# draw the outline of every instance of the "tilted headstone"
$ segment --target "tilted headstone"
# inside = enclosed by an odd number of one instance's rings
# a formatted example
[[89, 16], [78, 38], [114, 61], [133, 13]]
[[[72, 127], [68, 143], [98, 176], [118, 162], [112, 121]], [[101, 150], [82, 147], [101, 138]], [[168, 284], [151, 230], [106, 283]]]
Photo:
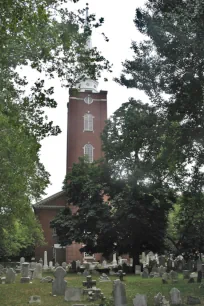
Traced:
[[141, 273], [141, 266], [140, 265], [136, 265], [135, 268], [135, 275], [140, 275]]
[[68, 287], [65, 292], [65, 298], [64, 296], [65, 301], [81, 301], [82, 291], [82, 289], [80, 288], [72, 288]]
[[170, 292], [170, 296], [171, 304], [174, 305], [179, 305], [183, 302], [181, 302], [181, 298], [180, 291], [176, 288], [172, 288]]
[[53, 282], [53, 278], [49, 276], [43, 278], [39, 281], [42, 283], [52, 283]]
[[54, 273], [55, 279], [52, 284], [52, 295], [64, 295], [66, 290], [67, 285], [67, 281], [64, 280], [64, 278], [66, 275], [66, 271], [60, 266], [58, 267], [57, 267]]
[[36, 267], [33, 274], [33, 279], [41, 279], [42, 277], [42, 267], [41, 263], [37, 263], [36, 266]]
[[124, 283], [123, 283], [119, 280], [115, 280], [113, 284], [113, 292], [114, 302], [114, 306], [127, 306], [127, 301], [125, 287]]
[[12, 269], [14, 268], [9, 268], [6, 274], [6, 283], [9, 284], [14, 283], [15, 282], [16, 274], [14, 270]]
[[29, 304], [36, 303], [40, 304], [41, 303], [41, 299], [40, 296], [31, 296], [29, 302], [28, 301]]
[[133, 305], [136, 306], [147, 306], [147, 300], [146, 295], [138, 294], [137, 294], [133, 300]]
[[22, 264], [22, 269], [20, 282], [23, 283], [28, 283], [30, 282], [29, 271], [29, 263], [25, 262]]

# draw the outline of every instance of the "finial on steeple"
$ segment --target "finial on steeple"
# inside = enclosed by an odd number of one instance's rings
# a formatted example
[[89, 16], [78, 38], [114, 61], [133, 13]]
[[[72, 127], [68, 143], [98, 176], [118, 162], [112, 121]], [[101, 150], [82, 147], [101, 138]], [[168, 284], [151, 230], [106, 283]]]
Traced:
[[89, 5], [90, 4], [86, 3], [86, 25], [88, 25], [89, 9]]

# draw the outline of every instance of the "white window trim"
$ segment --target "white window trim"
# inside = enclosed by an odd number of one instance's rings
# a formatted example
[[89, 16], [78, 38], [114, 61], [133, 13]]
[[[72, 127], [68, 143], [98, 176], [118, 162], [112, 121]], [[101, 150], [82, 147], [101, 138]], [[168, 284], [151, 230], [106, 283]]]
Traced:
[[[95, 117], [91, 114], [88, 112], [83, 116], [84, 120], [84, 128], [83, 132], [93, 132], [94, 134], [94, 119]], [[90, 119], [86, 119], [88, 120], [88, 129], [86, 129], [86, 124], [85, 119], [87, 116], [91, 116], [92, 118], [92, 124], [91, 122], [92, 126], [92, 129], [90, 129], [90, 125], [89, 127], [90, 124], [90, 120], [89, 122]]]
[[[83, 148], [84, 152], [84, 156], [89, 154], [85, 154], [85, 149], [87, 145], [92, 146], [92, 160], [90, 161], [89, 159], [89, 163], [92, 163], [94, 160], [94, 150], [95, 148], [89, 143], [87, 144], [85, 144]], [[89, 156], [88, 155], [88, 157], [89, 157]]]

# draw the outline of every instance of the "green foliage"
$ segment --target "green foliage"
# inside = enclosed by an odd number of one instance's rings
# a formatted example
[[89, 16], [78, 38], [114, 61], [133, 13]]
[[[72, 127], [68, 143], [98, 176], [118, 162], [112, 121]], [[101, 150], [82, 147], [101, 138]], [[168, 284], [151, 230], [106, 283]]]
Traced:
[[94, 253], [101, 252], [107, 255], [111, 252], [112, 245], [114, 241], [113, 237], [114, 233], [114, 228], [112, 228], [111, 217], [111, 208], [105, 200], [106, 183], [104, 179], [105, 172], [101, 161], [97, 161], [90, 164], [85, 158], [80, 158], [78, 164], [74, 164], [71, 172], [66, 177], [64, 183], [64, 189], [66, 192], [68, 203], [71, 203], [71, 206], [60, 212], [56, 218], [51, 223], [51, 227], [55, 227], [59, 242], [63, 245], [71, 244], [73, 241], [85, 244], [83, 251]]
[[[12, 0], [8, 1], [1, 1], [0, 6], [1, 16], [0, 39], [0, 187], [0, 223], [2, 232], [0, 246], [1, 250], [1, 256], [15, 255], [20, 247], [31, 246], [42, 239], [34, 239], [39, 227], [38, 223], [33, 218], [33, 225], [28, 228], [32, 231], [31, 236], [24, 235], [28, 227], [24, 215], [30, 210], [31, 203], [40, 199], [49, 182], [49, 175], [40, 161], [39, 154], [41, 145], [40, 141], [47, 136], [56, 135], [60, 132], [60, 128], [49, 121], [45, 114], [46, 108], [56, 108], [57, 104], [53, 98], [54, 88], [46, 88], [44, 78], [60, 78], [62, 85], [71, 87], [87, 76], [95, 79], [100, 76], [101, 71], [110, 69], [109, 63], [95, 48], [87, 51], [86, 42], [91, 32], [93, 27], [98, 27], [103, 23], [103, 19], [97, 21], [94, 15], [89, 17], [89, 26], [85, 25], [85, 10], [79, 11], [75, 14], [66, 8], [66, 1], [50, 0], [33, 0], [17, 1]], [[24, 77], [20, 77], [19, 69], [25, 66], [29, 66], [31, 72], [38, 72], [39, 77], [29, 91], [28, 80]], [[7, 243], [11, 236], [15, 241], [11, 244]], [[12, 231], [16, 227], [16, 234]]]

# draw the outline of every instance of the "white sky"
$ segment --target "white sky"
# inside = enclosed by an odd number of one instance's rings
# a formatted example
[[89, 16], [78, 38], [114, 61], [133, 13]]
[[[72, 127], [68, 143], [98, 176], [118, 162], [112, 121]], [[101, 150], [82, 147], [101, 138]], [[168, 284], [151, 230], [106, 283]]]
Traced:
[[[126, 59], [130, 59], [132, 55], [132, 51], [130, 49], [131, 41], [139, 41], [142, 37], [138, 31], [137, 31], [133, 22], [136, 8], [140, 7], [144, 4], [144, 0], [128, 0], [124, 1], [118, 0], [81, 0], [76, 4], [70, 3], [70, 9], [76, 8], [76, 9], [85, 7], [87, 2], [89, 3], [90, 13], [94, 13], [98, 17], [105, 17], [105, 24], [100, 28], [94, 31], [92, 38], [94, 44], [113, 65], [113, 73], [107, 76], [109, 80], [107, 83], [100, 79], [99, 90], [108, 90], [108, 117], [123, 103], [128, 101], [129, 97], [133, 97], [136, 99], [140, 99], [146, 102], [147, 99], [141, 91], [127, 89], [115, 83], [112, 79], [115, 77], [119, 77], [122, 67], [121, 63]], [[55, 98], [58, 103], [57, 109], [48, 111], [47, 113], [50, 119], [54, 121], [54, 123], [60, 126], [62, 133], [55, 137], [50, 137], [42, 141], [41, 156], [41, 160], [50, 174], [51, 185], [46, 190], [47, 195], [44, 198], [60, 191], [62, 187], [62, 183], [66, 173], [66, 143], [68, 90], [64, 88], [61, 88], [59, 81], [55, 80], [53, 84], [55, 88]], [[104, 40], [100, 32], [104, 32], [110, 40], [107, 44]], [[34, 76], [29, 75], [28, 78], [32, 83]]]

